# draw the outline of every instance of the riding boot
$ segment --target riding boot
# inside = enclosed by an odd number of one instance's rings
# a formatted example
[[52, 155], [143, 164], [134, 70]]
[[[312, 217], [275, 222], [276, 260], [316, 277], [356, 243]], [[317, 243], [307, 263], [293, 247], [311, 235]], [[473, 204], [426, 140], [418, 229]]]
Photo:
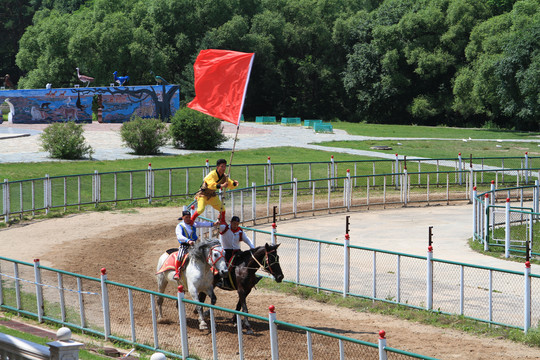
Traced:
[[220, 224], [226, 224], [225, 215], [225, 211], [221, 211], [223, 212], [220, 212], [220, 218], [219, 216]]
[[179, 280], [180, 276], [180, 268], [181, 262], [177, 259], [175, 263], [175, 265], [176, 271], [174, 276], [173, 277], [174, 280]]
[[200, 214], [196, 211], [192, 214], [191, 219], [192, 225], [196, 219]]

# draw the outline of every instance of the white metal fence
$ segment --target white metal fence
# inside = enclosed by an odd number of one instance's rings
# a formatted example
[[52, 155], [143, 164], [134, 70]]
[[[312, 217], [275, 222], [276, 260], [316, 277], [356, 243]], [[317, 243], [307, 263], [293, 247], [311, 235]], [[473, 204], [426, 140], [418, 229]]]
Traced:
[[[189, 355], [205, 359], [259, 359], [271, 355], [272, 359], [295, 359], [309, 354], [310, 358], [327, 357], [345, 359], [358, 358], [357, 354], [363, 354], [362, 359], [387, 359], [387, 354], [396, 359], [433, 359], [428, 357], [388, 347], [383, 334], [380, 343], [370, 343], [278, 320], [273, 307], [269, 307], [269, 317], [263, 317], [205, 304], [201, 304], [210, 312], [210, 334], [200, 333], [196, 316], [189, 316], [200, 303], [185, 299], [180, 291], [176, 297], [110, 281], [103, 269], [99, 279], [41, 266], [37, 260], [32, 264], [0, 257], [0, 307], [18, 313], [61, 324], [109, 339], [128, 343], [153, 351], [158, 350], [171, 357], [186, 359]], [[263, 336], [246, 336], [230, 322], [231, 315], [237, 317], [248, 316], [253, 328]], [[156, 298], [159, 294], [164, 297], [164, 315], [170, 321], [157, 321]], [[177, 300], [179, 305], [177, 310], [175, 306]]]
[[[527, 184], [538, 176], [538, 167], [533, 167], [532, 163], [540, 165], [538, 158], [479, 159], [480, 163], [468, 168], [462, 159], [441, 159], [435, 160], [419, 159], [407, 160], [396, 156], [396, 161], [380, 160], [337, 162], [332, 158], [330, 162], [284, 163], [249, 164], [233, 166], [232, 176], [246, 186], [235, 192], [227, 192], [227, 198], [236, 194], [237, 204], [243, 202], [242, 209], [250, 196], [255, 196], [257, 204], [267, 199], [267, 206], [279, 196], [279, 204], [285, 204], [281, 196], [299, 196], [300, 201], [310, 193], [320, 207], [322, 193], [327, 194], [327, 209], [390, 204], [395, 203], [470, 200], [472, 195], [472, 187], [487, 184], [493, 179], [497, 187], [507, 184]], [[167, 200], [175, 199], [187, 202], [198, 189], [204, 176], [211, 170], [207, 162], [206, 166], [156, 169], [149, 165], [147, 169], [115, 172], [83, 174], [53, 177], [46, 175], [42, 178], [11, 181], [5, 178], [2, 187], [2, 217], [6, 223], [13, 217], [33, 216], [37, 212], [47, 213], [53, 209], [66, 211], [70, 208], [80, 209], [81, 207], [123, 202]], [[335, 201], [344, 190], [345, 178], [351, 191], [346, 194], [350, 203], [339, 204]], [[505, 162], [518, 165], [514, 168], [505, 167]], [[244, 219], [259, 218], [248, 214]], [[499, 162], [502, 166], [487, 165]], [[295, 209], [301, 212], [305, 209], [301, 207]]]

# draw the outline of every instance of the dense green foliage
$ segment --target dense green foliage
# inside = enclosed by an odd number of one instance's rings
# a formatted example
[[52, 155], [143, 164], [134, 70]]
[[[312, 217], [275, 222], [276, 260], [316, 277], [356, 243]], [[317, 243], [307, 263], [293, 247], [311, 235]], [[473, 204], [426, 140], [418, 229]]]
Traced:
[[73, 121], [68, 121], [64, 123], [54, 123], [45, 128], [40, 136], [43, 150], [48, 152], [52, 158], [75, 160], [76, 159], [80, 159], [87, 155], [91, 157], [93, 150], [90, 145], [86, 144], [83, 134], [84, 130], [81, 124], [77, 124]]
[[217, 119], [186, 107], [178, 111], [171, 120], [170, 132], [173, 139], [174, 146], [179, 148], [182, 147], [189, 150], [214, 150], [222, 143], [228, 139], [222, 132], [221, 120]]
[[228, 49], [256, 53], [244, 110], [246, 119], [259, 115], [293, 116], [360, 122], [471, 126], [493, 125], [508, 128], [539, 130], [540, 108], [540, 29], [540, 0], [294, 0], [214, 0], [210, 1], [166, 0], [49, 0], [43, 2], [21, 39], [16, 63], [25, 73], [19, 85], [26, 88], [42, 87], [49, 81], [56, 87], [78, 83], [74, 67], [79, 67], [82, 73], [96, 77], [96, 85], [110, 84], [114, 70], [130, 75], [131, 85], [153, 83], [152, 70], [172, 83], [179, 84], [187, 102], [193, 97], [193, 63], [199, 51], [206, 48]]
[[159, 147], [166, 145], [170, 137], [166, 124], [158, 119], [144, 119], [140, 117], [133, 117], [130, 121], [123, 124], [120, 131], [121, 137], [125, 145], [133, 150], [136, 155], [154, 155], [159, 153]]

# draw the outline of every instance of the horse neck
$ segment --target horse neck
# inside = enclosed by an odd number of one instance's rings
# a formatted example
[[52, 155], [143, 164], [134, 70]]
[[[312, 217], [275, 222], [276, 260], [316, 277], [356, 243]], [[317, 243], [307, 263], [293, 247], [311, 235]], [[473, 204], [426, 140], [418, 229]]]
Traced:
[[246, 263], [247, 267], [251, 268], [255, 268], [257, 269], [260, 267], [264, 267], [263, 263], [266, 252], [264, 248], [262, 247], [251, 253], [251, 254], [247, 259]]
[[[208, 252], [208, 254], [202, 252], [202, 258], [197, 256], [195, 256], [190, 254], [189, 259], [192, 264], [200, 268], [208, 268], [208, 270], [211, 266], [207, 261], [210, 255]], [[209, 253], [210, 252], [213, 250], [209, 249]]]

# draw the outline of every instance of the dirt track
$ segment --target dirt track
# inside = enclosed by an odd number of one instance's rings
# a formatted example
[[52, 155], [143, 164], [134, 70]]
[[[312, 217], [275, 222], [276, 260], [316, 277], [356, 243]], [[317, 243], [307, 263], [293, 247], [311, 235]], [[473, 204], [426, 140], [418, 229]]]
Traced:
[[[139, 209], [135, 212], [105, 212], [89, 213], [37, 222], [0, 231], [0, 253], [4, 256], [29, 262], [40, 257], [42, 264], [98, 278], [101, 267], [107, 268], [109, 280], [154, 290], [156, 286], [154, 276], [156, 260], [164, 249], [175, 246], [174, 229], [178, 212], [178, 208], [156, 208], [152, 209]], [[503, 340], [476, 337], [451, 330], [446, 330], [409, 322], [385, 316], [357, 312], [261, 290], [255, 290], [248, 298], [248, 306], [251, 313], [268, 317], [268, 305], [276, 305], [278, 319], [285, 321], [371, 342], [376, 344], [379, 330], [383, 329], [387, 332], [388, 346], [442, 359], [537, 359], [540, 355], [540, 350]], [[268, 332], [263, 323], [254, 322], [255, 336], [244, 336], [244, 344], [248, 352], [246, 358], [269, 358]], [[305, 334], [281, 331], [280, 356], [285, 359], [306, 357]], [[222, 314], [217, 314], [219, 332], [226, 335], [219, 337], [220, 350], [231, 352], [231, 358], [237, 356], [232, 345], [236, 340], [236, 331]], [[190, 347], [198, 346], [209, 349], [210, 334], [196, 330], [196, 322], [190, 321]], [[234, 308], [236, 301], [235, 295], [217, 289], [218, 305], [229, 308]], [[169, 303], [169, 323], [165, 325], [164, 333], [177, 333], [178, 325], [173, 303]], [[365, 223], [373, 223], [369, 213], [363, 213]], [[389, 216], [398, 210], [387, 210]], [[166, 341], [167, 337], [162, 335], [161, 341]], [[151, 327], [149, 323], [140, 325]]]

